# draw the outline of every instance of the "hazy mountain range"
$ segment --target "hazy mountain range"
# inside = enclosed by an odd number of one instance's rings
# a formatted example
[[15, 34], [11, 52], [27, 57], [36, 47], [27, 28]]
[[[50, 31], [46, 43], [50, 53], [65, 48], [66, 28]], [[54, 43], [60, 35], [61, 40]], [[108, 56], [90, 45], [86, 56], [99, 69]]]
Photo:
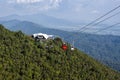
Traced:
[[[87, 24], [89, 23], [87, 22], [81, 22], [83, 21], [77, 22], [73, 22], [66, 20], [58, 18], [57, 18], [50, 16], [42, 14], [35, 14], [33, 15], [25, 15], [21, 16], [17, 15], [12, 15], [4, 17], [0, 17], [0, 21], [8, 21], [9, 23], [9, 19], [11, 22], [11, 20], [15, 20], [28, 21], [41, 25], [48, 28], [57, 29], [67, 31], [77, 32], [81, 32], [82, 30], [81, 28]], [[86, 27], [86, 28], [85, 32], [88, 33], [97, 34], [101, 34], [106, 35], [106, 34], [110, 35], [108, 34], [113, 35], [120, 35], [120, 29], [119, 25], [111, 27], [110, 29], [105, 30], [98, 33], [93, 33], [95, 32], [105, 28], [106, 27], [108, 27], [112, 25], [104, 24], [97, 24], [99, 25], [95, 25]]]
[[17, 20], [21, 20], [24, 21], [22, 20], [33, 22], [38, 24], [43, 25], [50, 28], [58, 28], [64, 26], [68, 27], [73, 26], [78, 24], [79, 23], [75, 23], [67, 20], [61, 19], [46, 15], [42, 14], [36, 14], [32, 15], [25, 15], [21, 16], [17, 15], [12, 15], [4, 17], [1, 17], [0, 20], [3, 21], [7, 21], [16, 19]]

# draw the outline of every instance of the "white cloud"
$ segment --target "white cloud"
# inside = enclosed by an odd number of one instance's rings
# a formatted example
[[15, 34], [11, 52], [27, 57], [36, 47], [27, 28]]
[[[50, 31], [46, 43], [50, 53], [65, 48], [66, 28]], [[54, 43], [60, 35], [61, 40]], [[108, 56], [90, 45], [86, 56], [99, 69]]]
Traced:
[[10, 0], [7, 2], [12, 3], [22, 3], [20, 4], [25, 3], [39, 3], [44, 2], [48, 3], [49, 1], [49, 4], [53, 5], [58, 6], [61, 1], [62, 3], [62, 0]]
[[36, 3], [44, 1], [42, 0], [9, 0], [9, 3], [16, 3], [20, 4], [27, 3]]
[[[19, 4], [19, 7], [21, 4], [21, 8], [24, 4], [24, 10], [26, 8], [33, 9], [31, 8], [42, 10], [56, 9], [61, 5], [59, 4], [63, 1], [61, 0], [9, 0], [9, 3], [13, 3], [11, 4], [15, 5]], [[32, 5], [31, 6], [31, 4], [32, 4]]]

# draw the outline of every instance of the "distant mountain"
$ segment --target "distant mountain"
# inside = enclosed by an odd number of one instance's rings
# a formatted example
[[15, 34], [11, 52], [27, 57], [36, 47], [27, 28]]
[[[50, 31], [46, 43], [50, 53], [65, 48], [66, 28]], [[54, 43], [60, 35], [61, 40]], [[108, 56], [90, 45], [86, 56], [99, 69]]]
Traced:
[[65, 34], [69, 33], [68, 32], [60, 30], [55, 29], [51, 29], [43, 26], [44, 25], [39, 25], [32, 22], [24, 21], [14, 20], [11, 20], [7, 21], [0, 21], [0, 24], [4, 24], [2, 25], [6, 26], [7, 29], [14, 31], [19, 31], [20, 30], [25, 33], [29, 35], [31, 35], [31, 34], [40, 32], [54, 34], [58, 36], [62, 36], [63, 34], [66, 38], [67, 34], [66, 37]]
[[23, 20], [33, 22], [38, 24], [43, 25], [50, 28], [57, 28], [65, 26], [66, 27], [70, 27], [71, 25], [71, 27], [76, 25], [78, 23], [76, 23], [62, 19], [57, 18], [50, 16], [42, 14], [35, 14], [31, 15], [25, 15], [21, 16], [17, 15], [12, 15], [4, 17], [0, 17], [0, 21], [6, 21], [15, 19], [25, 21]]
[[[105, 64], [106, 64], [119, 71], [120, 71], [120, 36], [104, 35], [97, 35], [82, 33], [70, 32], [64, 31], [53, 29], [45, 28], [44, 26], [36, 24], [31, 22], [25, 21], [11, 20], [13, 21], [4, 21], [3, 23], [6, 27], [7, 28], [11, 30], [17, 31], [20, 30], [27, 34], [31, 35], [31, 34], [40, 32], [45, 33], [46, 33], [59, 36], [66, 41], [72, 44], [73, 40], [75, 40], [75, 46], [81, 50], [85, 52], [91, 56]], [[78, 34], [74, 36], [73, 34]]]
[[10, 29], [12, 28], [17, 24], [18, 24], [22, 21], [14, 19], [13, 20], [1, 21], [0, 22], [0, 23], [6, 25], [4, 26], [8, 26], [6, 27]]
[[[75, 32], [79, 32], [83, 30], [81, 28], [90, 22], [78, 21], [80, 22], [72, 22], [67, 20], [61, 19], [46, 15], [42, 14], [34, 14], [32, 15], [21, 15], [23, 16], [16, 15], [12, 15], [4, 17], [0, 17], [0, 21], [5, 21], [16, 20], [27, 21], [35, 23], [41, 25], [45, 26], [44, 27], [57, 29], [61, 30]], [[113, 27], [109, 29], [98, 33], [93, 33], [101, 29], [105, 29], [103, 28], [113, 25], [111, 24], [99, 24], [95, 26], [89, 26], [85, 29], [88, 29], [84, 31], [87, 33], [99, 34], [102, 35], [100, 34], [105, 35], [110, 35], [108, 34], [115, 35], [119, 35], [120, 37], [120, 29], [118, 25]]]
[[42, 42], [40, 41], [35, 41], [33, 38], [22, 33], [21, 31], [13, 32], [6, 29], [1, 25], [0, 26], [0, 73], [0, 79], [3, 80], [120, 80], [120, 73], [117, 72], [101, 64], [92, 58], [88, 56], [82, 52], [77, 49], [77, 48], [73, 51], [70, 50], [70, 44], [68, 44], [68, 48], [67, 51], [65, 51], [61, 48], [62, 42], [63, 41], [59, 38], [55, 38], [54, 40], [47, 40]]

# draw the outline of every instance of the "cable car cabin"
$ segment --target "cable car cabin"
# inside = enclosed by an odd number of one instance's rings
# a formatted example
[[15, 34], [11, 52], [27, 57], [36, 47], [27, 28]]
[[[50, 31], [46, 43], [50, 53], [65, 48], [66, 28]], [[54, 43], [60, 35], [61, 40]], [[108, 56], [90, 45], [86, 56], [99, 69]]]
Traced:
[[76, 49], [73, 47], [71, 47], [71, 51], [74, 51]]
[[66, 51], [68, 48], [66, 44], [63, 44], [62, 47], [62, 49]]

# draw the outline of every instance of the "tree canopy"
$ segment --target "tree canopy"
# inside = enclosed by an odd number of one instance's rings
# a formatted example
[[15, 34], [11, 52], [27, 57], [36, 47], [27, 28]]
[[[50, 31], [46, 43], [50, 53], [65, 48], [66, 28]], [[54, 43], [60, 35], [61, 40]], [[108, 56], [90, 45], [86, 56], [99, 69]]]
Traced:
[[68, 48], [67, 51], [62, 50], [61, 45], [62, 47], [62, 41], [60, 38], [56, 38], [53, 40], [40, 41], [36, 41], [32, 38], [31, 37], [24, 34], [21, 31], [13, 32], [6, 29], [1, 25], [0, 26], [0, 79], [3, 80], [120, 80], [120, 73], [117, 72], [103, 65], [87, 55], [77, 49], [76, 49], [73, 51], [70, 50], [70, 44], [66, 43], [68, 44]]

